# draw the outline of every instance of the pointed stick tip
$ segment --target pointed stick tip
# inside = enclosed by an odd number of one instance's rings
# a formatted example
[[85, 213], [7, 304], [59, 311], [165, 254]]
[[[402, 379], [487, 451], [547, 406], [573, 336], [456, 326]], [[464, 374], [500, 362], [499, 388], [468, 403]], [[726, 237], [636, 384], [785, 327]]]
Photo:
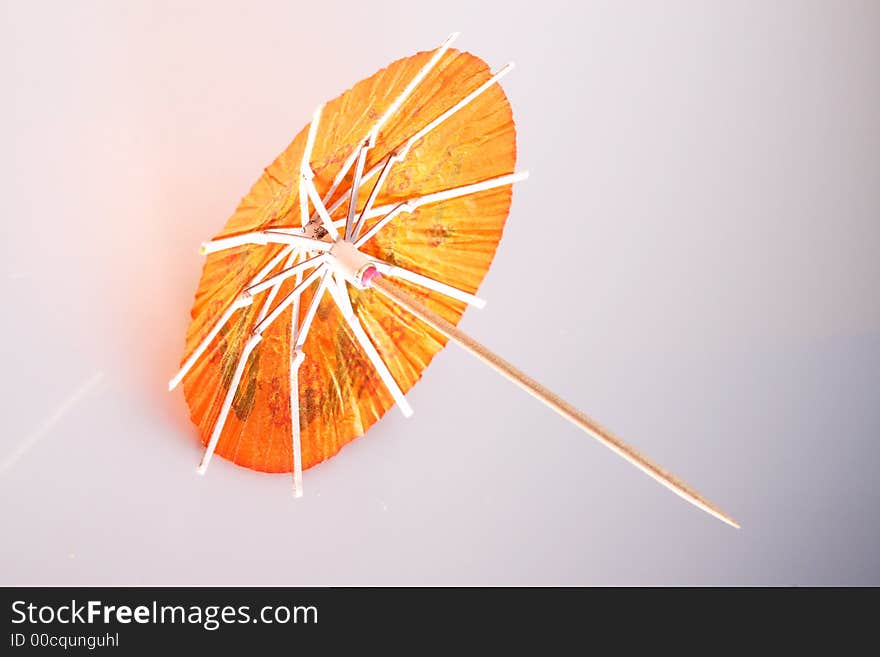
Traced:
[[716, 507], [709, 505], [703, 500], [696, 502], [688, 496], [684, 498], [689, 501], [699, 508], [705, 511], [714, 517], [728, 525], [736, 529], [741, 529], [741, 525], [731, 517]]

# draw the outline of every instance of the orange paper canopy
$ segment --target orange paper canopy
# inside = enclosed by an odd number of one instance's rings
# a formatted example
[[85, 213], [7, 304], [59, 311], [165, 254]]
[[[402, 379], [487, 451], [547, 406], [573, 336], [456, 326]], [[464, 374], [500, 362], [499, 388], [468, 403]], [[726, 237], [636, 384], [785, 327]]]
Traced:
[[[320, 302], [303, 350], [306, 356], [299, 371], [298, 390], [303, 469], [334, 456], [346, 443], [364, 434], [394, 403], [337, 307], [326, 295]], [[476, 291], [491, 264], [510, 206], [512, 188], [508, 185], [430, 204], [397, 216], [361, 249], [365, 253], [472, 293]], [[516, 156], [515, 131], [510, 106], [500, 86], [495, 84], [416, 141], [403, 160], [393, 164], [374, 204], [380, 206], [513, 173]], [[268, 472], [291, 472], [293, 461], [290, 400], [291, 318], [289, 307], [263, 334], [262, 340], [248, 359], [215, 453], [246, 468]], [[396, 61], [325, 105], [310, 160], [319, 194], [324, 197], [336, 176], [376, 123], [432, 55], [426, 52]], [[474, 55], [449, 49], [383, 126], [365, 163], [368, 169], [382, 162], [412, 136], [492, 77], [488, 65]], [[446, 339], [373, 290], [357, 290], [349, 289], [355, 314], [403, 392], [410, 390]], [[261, 304], [255, 303], [234, 313], [184, 380], [185, 397], [203, 444], [208, 442], [246, 341], [255, 324]], [[308, 131], [307, 125], [260, 177], [215, 239], [259, 230], [300, 227], [299, 195], [300, 167]], [[255, 275], [284, 247], [271, 244], [241, 246], [209, 255], [197, 290], [186, 340], [186, 355], [192, 353]], [[464, 303], [419, 286], [400, 282], [400, 286], [450, 322], [457, 324], [464, 310]], [[327, 203], [344, 195], [353, 186], [350, 172]], [[283, 284], [276, 297], [279, 301], [294, 288], [292, 278]], [[316, 289], [305, 290], [299, 310], [303, 314]], [[334, 220], [347, 216], [347, 201], [332, 213]], [[359, 197], [359, 211], [372, 187], [367, 181]]]

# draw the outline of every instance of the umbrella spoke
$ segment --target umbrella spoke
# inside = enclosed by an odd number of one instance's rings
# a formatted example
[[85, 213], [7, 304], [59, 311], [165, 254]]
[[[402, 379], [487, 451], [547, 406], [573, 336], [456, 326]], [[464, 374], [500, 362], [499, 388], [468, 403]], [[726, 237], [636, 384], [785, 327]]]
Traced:
[[374, 264], [381, 274], [410, 282], [481, 309], [485, 307], [486, 303], [483, 299], [447, 284], [423, 275], [376, 258], [368, 256], [370, 261]]
[[[321, 104], [315, 111], [310, 125], [306, 144], [304, 148], [301, 164], [301, 171], [311, 171], [310, 161], [318, 126], [323, 108]], [[301, 223], [304, 228], [308, 224], [308, 196], [304, 192], [302, 177], [299, 183], [299, 193], [301, 216]]]
[[[186, 360], [178, 372], [169, 382], [169, 391], [174, 389], [182, 380], [204, 352], [235, 311], [250, 304], [253, 300], [251, 295], [241, 293], [224, 312], [206, 336]], [[292, 252], [293, 246], [288, 246], [275, 255], [251, 280], [249, 285], [253, 285], [263, 280], [282, 260]]]
[[338, 308], [355, 335], [357, 341], [379, 375], [385, 386], [405, 417], [410, 417], [413, 413], [412, 409], [387, 366], [370, 339], [353, 309], [345, 285], [334, 277], [328, 289]]
[[338, 234], [319, 194], [314, 184], [315, 175], [310, 163], [311, 153], [313, 149], [321, 114], [324, 106], [320, 105], [315, 111], [310, 125], [301, 163], [301, 172], [299, 190], [301, 209], [301, 222], [308, 213], [308, 205], [307, 198], [311, 199], [318, 215], [321, 219], [324, 227], [334, 240], [338, 239]]
[[[290, 363], [290, 393], [292, 452], [292, 466], [294, 493], [295, 497], [303, 496], [301, 445], [301, 435], [299, 401], [299, 390], [298, 373], [305, 356], [304, 352], [296, 348], [299, 331], [299, 318], [301, 295], [294, 300], [292, 307], [291, 320], [290, 345], [292, 345]], [[296, 275], [295, 281], [296, 287], [302, 283], [302, 272], [298, 271]]]
[[345, 226], [345, 239], [347, 240], [351, 238], [358, 198], [365, 161], [368, 151], [370, 147], [369, 142], [365, 142], [360, 148], [355, 169], [351, 190], [349, 208]]
[[[329, 273], [325, 271], [321, 278], [318, 288], [307, 310], [302, 324], [298, 326], [298, 320], [300, 305], [300, 295], [294, 300], [291, 321], [291, 340], [290, 385], [291, 426], [293, 466], [292, 471], [295, 497], [301, 497], [303, 493], [302, 476], [301, 437], [299, 402], [299, 390], [298, 371], [306, 357], [303, 348], [318, 306], [326, 288], [326, 281]], [[297, 286], [301, 283], [301, 273], [297, 273]]]
[[[272, 282], [255, 292], [259, 292], [265, 289], [271, 288], [263, 301], [262, 305], [256, 319], [258, 325], [265, 317], [279, 291], [284, 279], [278, 280], [278, 275], [266, 279]], [[282, 272], [291, 269], [299, 256], [299, 251], [293, 250], [288, 257]], [[248, 288], [244, 291], [253, 295], [256, 285], [250, 288]]]
[[[396, 153], [392, 152], [385, 159], [377, 180], [374, 184], [365, 204], [358, 218], [357, 224], [352, 232], [352, 236], [356, 237], [362, 229], [365, 220], [366, 214], [372, 206], [390, 171], [391, 167], [395, 161], [403, 158], [399, 158]], [[353, 185], [352, 189], [357, 192]]]
[[508, 73], [514, 68], [514, 64], [511, 62], [502, 67], [499, 71], [491, 76], [488, 80], [411, 136], [402, 148], [398, 149], [397, 154], [401, 160], [406, 157], [411, 147], [427, 134], [463, 108], [492, 86]]
[[326, 251], [331, 248], [332, 244], [308, 237], [302, 234], [300, 229], [273, 229], [255, 231], [209, 241], [203, 243], [200, 252], [205, 255], [236, 247], [250, 244], [264, 246], [271, 243], [294, 245], [318, 251]]
[[169, 382], [169, 391], [174, 389], [182, 380], [212, 342], [222, 328], [236, 311], [249, 305], [253, 302], [252, 296], [241, 294], [228, 306], [219, 319], [209, 332], [183, 364], [178, 372]]
[[197, 470], [199, 474], [205, 474], [206, 470], [215, 451], [224, 427], [233, 400], [238, 388], [245, 367], [250, 355], [262, 338], [261, 334], [253, 333], [245, 344], [226, 394], [219, 414], [217, 418], [204, 454]]
[[325, 256], [321, 255], [303, 260], [293, 266], [292, 260], [288, 260], [283, 271], [257, 284], [248, 287], [245, 291], [251, 294], [256, 294], [270, 287], [281, 284], [282, 282], [295, 275], [299, 275], [307, 269], [315, 267], [325, 262]]
[[330, 274], [329, 270], [325, 269], [323, 272], [317, 289], [308, 307], [305, 315], [299, 329], [297, 339], [295, 345], [296, 350], [301, 350], [305, 343], [319, 305], [324, 293], [327, 288], [327, 280]]
[[292, 468], [294, 491], [294, 496], [298, 498], [303, 496], [300, 416], [299, 401], [299, 389], [298, 372], [306, 355], [301, 351], [295, 351], [291, 353], [290, 372], [290, 390], [292, 453]]
[[295, 497], [302, 497], [302, 491], [301, 427], [300, 429], [298, 372], [306, 356], [303, 349], [319, 305], [327, 286], [327, 281], [330, 274], [326, 268], [322, 275], [317, 289], [307, 309], [302, 323], [298, 324], [300, 297], [298, 296], [294, 302], [291, 323], [291, 345], [292, 343], [290, 370], [290, 393], [294, 492]]
[[[356, 240], [355, 245], [359, 248], [365, 243], [373, 237], [395, 217], [402, 212], [412, 212], [416, 207], [406, 202], [403, 202], [394, 207], [388, 214], [377, 222], [365, 233]], [[357, 226], [361, 227], [364, 217], [362, 213], [361, 220]]]
[[457, 32], [450, 35], [442, 45], [436, 50], [431, 58], [420, 70], [403, 91], [388, 108], [381, 118], [375, 123], [368, 136], [371, 148], [374, 144], [379, 132], [386, 122], [399, 108], [441, 58], [452, 44], [458, 38], [459, 34]]
[[334, 224], [334, 220], [330, 216], [314, 184], [314, 174], [309, 167], [308, 171], [303, 171], [302, 176], [302, 183], [305, 188], [308, 195], [316, 209], [318, 215], [321, 219], [324, 228], [334, 241], [338, 239], [339, 235]]
[[[528, 176], [528, 171], [523, 171], [505, 175], [466, 185], [452, 188], [406, 199], [403, 202], [415, 208], [432, 203], [443, 201], [468, 195], [525, 180]], [[366, 218], [371, 218], [383, 215], [394, 209], [395, 205], [384, 205], [375, 207], [365, 214]]]
[[[288, 258], [283, 271], [261, 283], [246, 290], [252, 294], [257, 293], [268, 287], [272, 287], [264, 302], [257, 319], [258, 323], [262, 321], [284, 281], [291, 276], [295, 276], [295, 288], [302, 283], [302, 273], [305, 269], [317, 266], [323, 262], [323, 256], [308, 258], [303, 253], [304, 260], [298, 264], [294, 264], [301, 254], [294, 250]], [[291, 418], [296, 418], [295, 425], [290, 426], [292, 430], [294, 461], [293, 465], [294, 479], [294, 492], [296, 497], [302, 497], [302, 473], [300, 455], [299, 417], [298, 404], [298, 369], [301, 359], [295, 363], [291, 359], [291, 383], [295, 386], [291, 388], [291, 403], [296, 402], [296, 415], [291, 409]], [[293, 337], [296, 331], [300, 295], [297, 295], [292, 304], [291, 328]]]
[[311, 170], [310, 162], [313, 148], [324, 105], [320, 104], [315, 110], [311, 121], [309, 127], [306, 144], [304, 148], [301, 164], [301, 168]]
[[[359, 150], [355, 149], [349, 157], [344, 163], [330, 187], [323, 197], [322, 202], [328, 213], [334, 213], [345, 201], [349, 199], [352, 191], [350, 188], [338, 199], [331, 204], [327, 205], [340, 184], [348, 173], [355, 161]], [[334, 226], [340, 227], [344, 225], [345, 219], [334, 221]], [[317, 219], [319, 215], [317, 209], [311, 216], [311, 220]], [[367, 180], [366, 175], [361, 179], [361, 185]]]
[[[412, 212], [420, 206], [452, 199], [472, 194], [521, 181], [528, 177], [528, 171], [505, 175], [471, 184], [447, 189], [408, 199], [401, 202], [370, 208], [365, 207], [360, 216], [354, 235], [357, 239], [356, 244], [360, 246], [373, 237], [395, 216], [403, 211]], [[361, 228], [366, 218], [374, 218], [383, 214], [387, 215], [375, 224], [362, 236], [358, 237]]]
[[305, 289], [309, 287], [323, 272], [325, 265], [321, 264], [316, 268], [300, 283], [262, 319], [258, 322], [254, 328], [254, 333], [261, 333], [277, 319], [283, 311], [297, 299]]

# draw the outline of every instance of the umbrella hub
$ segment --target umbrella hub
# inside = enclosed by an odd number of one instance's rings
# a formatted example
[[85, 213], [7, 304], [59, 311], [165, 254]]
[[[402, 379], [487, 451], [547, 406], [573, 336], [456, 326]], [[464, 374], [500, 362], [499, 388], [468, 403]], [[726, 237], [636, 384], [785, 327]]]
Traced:
[[378, 272], [376, 268], [368, 258], [358, 250], [354, 243], [339, 238], [333, 245], [328, 253], [328, 261], [332, 269], [338, 273], [350, 283], [361, 290], [369, 286], [370, 281]]

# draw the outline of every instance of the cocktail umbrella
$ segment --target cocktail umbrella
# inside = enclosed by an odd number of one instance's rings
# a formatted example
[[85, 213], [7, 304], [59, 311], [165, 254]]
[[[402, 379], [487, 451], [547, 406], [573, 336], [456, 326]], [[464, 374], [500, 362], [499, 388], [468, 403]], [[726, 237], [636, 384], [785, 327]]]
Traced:
[[206, 449], [198, 471], [204, 473], [214, 453], [243, 466], [265, 472], [293, 472], [294, 494], [302, 495], [302, 471], [335, 455], [348, 442], [361, 435], [395, 403], [407, 417], [412, 413], [405, 395], [449, 338], [462, 346], [605, 445], [684, 498], [731, 525], [738, 526], [729, 516], [617, 437], [457, 328], [466, 305], [484, 306], [476, 292], [492, 260], [509, 211], [512, 185], [527, 175], [515, 171], [515, 129], [509, 104], [498, 82], [513, 68], [510, 64], [493, 73], [478, 57], [452, 49], [453, 35], [437, 49], [398, 60], [316, 110], [311, 122], [264, 172], [220, 233], [201, 248], [207, 256], [186, 339], [186, 356], [169, 389], [184, 381], [185, 397]]

